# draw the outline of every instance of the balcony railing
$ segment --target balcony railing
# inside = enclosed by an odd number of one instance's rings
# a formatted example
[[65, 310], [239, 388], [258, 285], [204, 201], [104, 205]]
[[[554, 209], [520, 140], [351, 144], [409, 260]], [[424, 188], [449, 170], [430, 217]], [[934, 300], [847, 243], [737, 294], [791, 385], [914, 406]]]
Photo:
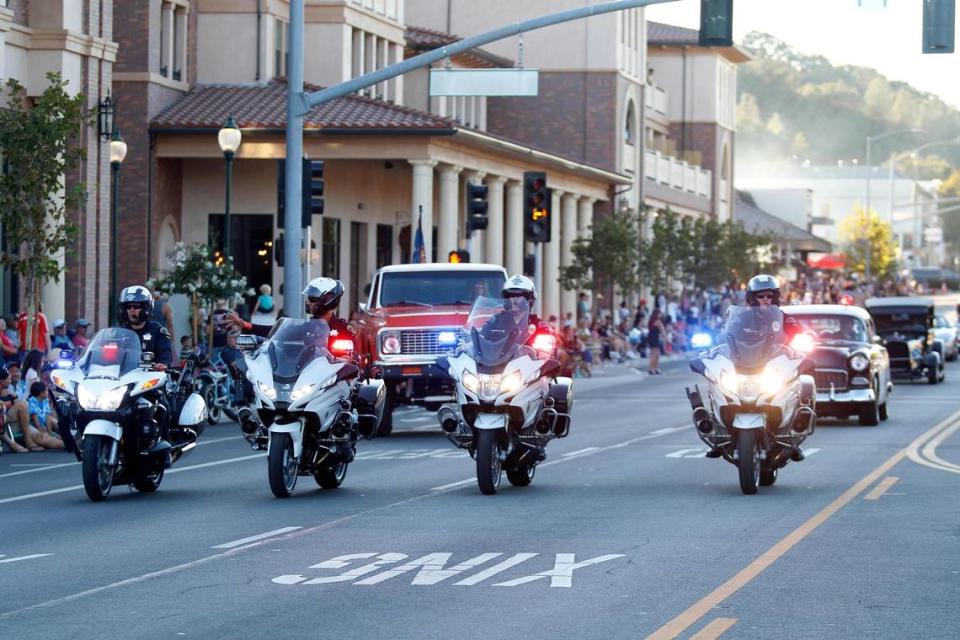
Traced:
[[664, 155], [658, 151], [649, 151], [645, 151], [645, 177], [656, 182], [670, 187], [706, 198], [711, 198], [711, 172], [671, 156]]
[[645, 103], [646, 109], [657, 113], [666, 117], [668, 108], [668, 95], [666, 91], [660, 87], [652, 84], [647, 84], [645, 96]]

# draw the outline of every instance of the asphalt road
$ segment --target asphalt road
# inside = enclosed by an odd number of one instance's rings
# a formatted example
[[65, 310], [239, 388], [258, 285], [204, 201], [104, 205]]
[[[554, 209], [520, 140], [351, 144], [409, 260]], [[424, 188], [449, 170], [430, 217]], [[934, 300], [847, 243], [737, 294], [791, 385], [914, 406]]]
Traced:
[[441, 438], [430, 415], [414, 411], [398, 415], [398, 434], [363, 443], [341, 489], [323, 491], [302, 477], [292, 499], [276, 500], [268, 489], [265, 457], [248, 449], [232, 423], [207, 429], [203, 444], [172, 469], [158, 493], [146, 496], [117, 486], [107, 503], [91, 504], [80, 487], [80, 467], [63, 453], [0, 456], [0, 637], [21, 639], [40, 638], [552, 638], [956, 638], [960, 632], [960, 434], [960, 365], [949, 364], [945, 385], [899, 385], [890, 403], [890, 420], [872, 428], [825, 420], [807, 442], [808, 459], [782, 469], [777, 484], [751, 497], [740, 494], [735, 468], [722, 460], [707, 460], [690, 424], [683, 386], [695, 380], [682, 363], [673, 363], [657, 378], [622, 369], [577, 382], [572, 435], [552, 443], [531, 487], [519, 489], [504, 481], [498, 496], [479, 495], [472, 461]]

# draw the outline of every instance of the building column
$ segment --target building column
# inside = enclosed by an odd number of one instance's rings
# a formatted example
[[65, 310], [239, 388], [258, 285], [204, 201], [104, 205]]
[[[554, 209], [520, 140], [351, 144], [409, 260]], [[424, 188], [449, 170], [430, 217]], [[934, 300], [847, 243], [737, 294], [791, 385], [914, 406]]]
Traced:
[[460, 214], [459, 198], [460, 174], [463, 168], [459, 166], [445, 165], [439, 170], [440, 178], [439, 195], [440, 209], [437, 220], [438, 234], [438, 245], [436, 257], [437, 262], [445, 262], [450, 252], [458, 249], [458, 233]]
[[486, 185], [488, 189], [488, 228], [484, 234], [485, 244], [484, 251], [485, 259], [488, 263], [500, 265], [504, 265], [504, 186], [507, 180], [504, 176], [491, 176], [486, 179]]
[[[561, 260], [564, 267], [572, 265], [573, 260], [572, 246], [577, 234], [577, 196], [573, 194], [564, 194], [561, 200]], [[568, 312], [572, 312], [573, 318], [577, 321], [577, 291], [563, 290], [561, 294], [561, 311], [564, 317]]]
[[418, 224], [422, 229], [426, 260], [428, 262], [432, 261], [433, 197], [433, 171], [438, 162], [431, 160], [410, 160], [409, 162], [413, 167], [411, 214], [411, 232], [410, 237], [411, 263], [414, 259]]
[[522, 273], [523, 267], [524, 236], [523, 221], [523, 186], [521, 182], [512, 180], [507, 185], [505, 243], [506, 269], [510, 275]]
[[[542, 271], [543, 275], [542, 300], [543, 317], [547, 318], [551, 315], [556, 315], [561, 321], [558, 326], [562, 326], [562, 318], [560, 314], [561, 301], [560, 296], [559, 271], [560, 265], [560, 226], [554, 226], [552, 233], [551, 241], [543, 245], [543, 262]], [[551, 212], [560, 212], [563, 192], [553, 189], [552, 194]]]
[[[465, 246], [469, 252], [471, 262], [480, 263], [486, 262], [485, 239], [487, 234], [486, 231], [474, 231], [470, 239], [465, 240]], [[486, 176], [486, 172], [476, 171], [471, 171], [466, 174], [466, 180], [478, 184], [482, 184]], [[464, 225], [464, 233], [466, 233], [466, 219]], [[466, 208], [464, 215], [468, 216], [468, 211]], [[489, 201], [489, 192], [488, 194], [488, 203]]]
[[587, 197], [584, 197], [579, 200], [578, 215], [578, 221], [577, 226], [579, 234], [584, 237], [590, 237], [592, 234], [591, 228], [593, 220], [593, 209], [596, 199]]

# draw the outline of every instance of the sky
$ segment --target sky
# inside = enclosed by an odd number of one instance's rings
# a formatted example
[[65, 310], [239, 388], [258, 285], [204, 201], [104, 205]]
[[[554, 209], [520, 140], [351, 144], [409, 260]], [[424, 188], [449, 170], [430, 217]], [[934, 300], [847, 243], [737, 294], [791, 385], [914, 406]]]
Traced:
[[[922, 54], [922, 0], [838, 0], [734, 0], [734, 40], [741, 40], [750, 30], [770, 33], [803, 53], [823, 55], [834, 64], [849, 64], [874, 68], [892, 80], [906, 81], [918, 89], [935, 94], [954, 107], [960, 108], [960, 41], [957, 54]], [[646, 7], [646, 19], [692, 28], [699, 28], [700, 0], [678, 0], [666, 4]]]

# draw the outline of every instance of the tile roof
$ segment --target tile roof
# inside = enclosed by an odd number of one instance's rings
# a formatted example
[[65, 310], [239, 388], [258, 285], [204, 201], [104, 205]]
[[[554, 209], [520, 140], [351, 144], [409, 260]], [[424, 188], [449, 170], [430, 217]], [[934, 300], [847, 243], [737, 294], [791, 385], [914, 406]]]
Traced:
[[[405, 32], [406, 44], [408, 48], [418, 52], [425, 52], [460, 41], [462, 37], [418, 26], [407, 26]], [[460, 55], [466, 55], [477, 59], [487, 66], [510, 68], [514, 67], [514, 61], [482, 49], [477, 48]]]
[[[282, 79], [275, 79], [263, 84], [198, 85], [154, 118], [151, 124], [152, 129], [219, 129], [231, 114], [242, 129], [283, 129], [286, 125], [287, 97], [287, 82]], [[352, 95], [333, 100], [313, 109], [304, 119], [304, 129], [382, 129], [447, 131], [459, 126], [454, 120], [374, 99]], [[308, 92], [323, 88], [313, 85], [306, 85]]]
[[647, 38], [648, 44], [684, 44], [697, 45], [699, 42], [699, 30], [692, 29], [651, 21], [647, 21]]
[[759, 208], [756, 204], [753, 197], [749, 192], [737, 189], [733, 220], [740, 223], [749, 231], [769, 234], [782, 243], [790, 243], [793, 250], [808, 251], [829, 252], [833, 249], [831, 243], [764, 210]]

